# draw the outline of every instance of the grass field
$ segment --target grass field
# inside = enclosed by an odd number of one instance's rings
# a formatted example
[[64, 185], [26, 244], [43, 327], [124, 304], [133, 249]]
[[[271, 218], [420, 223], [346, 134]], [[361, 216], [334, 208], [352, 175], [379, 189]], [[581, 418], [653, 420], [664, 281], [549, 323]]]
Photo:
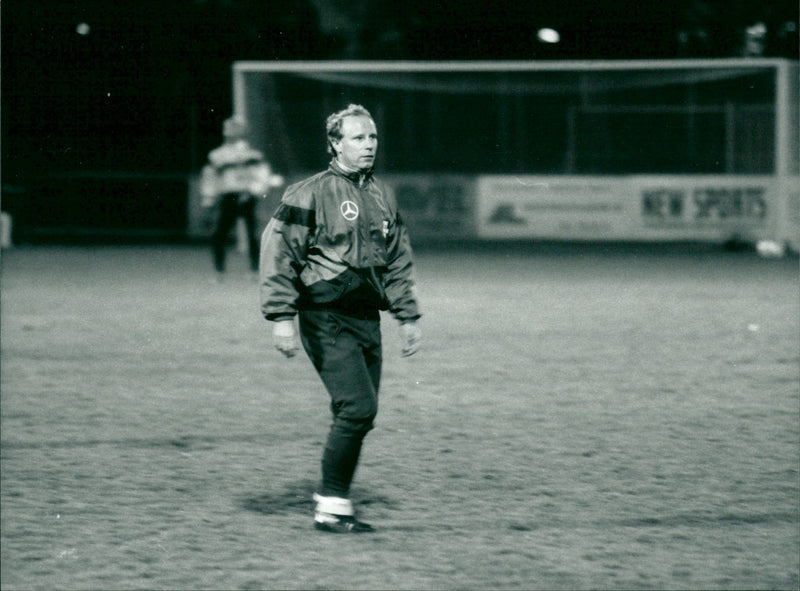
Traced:
[[270, 325], [260, 318], [255, 284], [246, 277], [244, 258], [232, 252], [228, 280], [214, 284], [208, 250], [188, 246], [21, 247], [2, 254], [2, 589], [28, 589], [797, 589], [800, 584], [800, 291], [797, 259], [766, 260], [749, 253], [684, 248], [548, 246], [424, 249], [417, 253], [425, 342], [417, 356], [401, 359], [395, 321], [384, 319], [385, 366], [378, 423], [366, 442], [353, 493], [363, 518], [379, 530], [369, 536], [330, 536], [312, 530], [311, 501], [329, 421], [326, 394], [304, 355], [286, 361], [271, 346]]

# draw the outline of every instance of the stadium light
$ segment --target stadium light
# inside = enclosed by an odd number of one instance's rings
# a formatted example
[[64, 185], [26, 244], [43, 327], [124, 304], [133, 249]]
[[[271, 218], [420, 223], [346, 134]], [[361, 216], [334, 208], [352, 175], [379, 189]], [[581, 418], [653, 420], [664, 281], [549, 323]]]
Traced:
[[546, 28], [542, 28], [537, 31], [537, 38], [540, 42], [544, 43], [553, 44], [560, 42], [560, 36], [559, 32], [552, 28]]

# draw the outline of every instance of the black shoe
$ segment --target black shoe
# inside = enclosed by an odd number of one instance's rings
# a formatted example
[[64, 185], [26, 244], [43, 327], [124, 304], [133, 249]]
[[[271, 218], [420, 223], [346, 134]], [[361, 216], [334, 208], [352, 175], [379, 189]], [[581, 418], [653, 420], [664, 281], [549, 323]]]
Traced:
[[343, 516], [327, 514], [318, 514], [315, 518], [315, 530], [331, 533], [366, 533], [373, 532], [374, 528], [368, 524], [360, 521], [351, 516]]

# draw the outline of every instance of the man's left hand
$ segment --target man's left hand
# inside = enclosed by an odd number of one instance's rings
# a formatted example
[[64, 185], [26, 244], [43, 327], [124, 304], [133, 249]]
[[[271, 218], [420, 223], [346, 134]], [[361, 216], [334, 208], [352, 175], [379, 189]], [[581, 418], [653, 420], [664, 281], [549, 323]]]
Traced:
[[400, 331], [403, 344], [401, 352], [403, 356], [410, 356], [417, 352], [420, 346], [421, 336], [421, 331], [417, 323], [412, 321], [400, 325]]

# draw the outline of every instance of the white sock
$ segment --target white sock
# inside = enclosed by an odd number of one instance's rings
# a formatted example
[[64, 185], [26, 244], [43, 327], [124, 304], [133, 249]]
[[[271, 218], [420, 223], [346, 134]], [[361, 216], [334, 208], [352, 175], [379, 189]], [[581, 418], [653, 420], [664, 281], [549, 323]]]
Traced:
[[354, 510], [351, 500], [339, 497], [325, 496], [314, 493], [313, 498], [316, 503], [316, 512], [333, 515], [350, 516], [354, 516]]

